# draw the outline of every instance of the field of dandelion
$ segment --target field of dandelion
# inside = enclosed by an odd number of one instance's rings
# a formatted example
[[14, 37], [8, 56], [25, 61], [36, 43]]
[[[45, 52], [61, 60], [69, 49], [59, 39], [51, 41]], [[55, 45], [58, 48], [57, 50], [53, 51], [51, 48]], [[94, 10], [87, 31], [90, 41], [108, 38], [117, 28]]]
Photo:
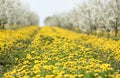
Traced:
[[0, 35], [1, 33], [0, 40], [0, 76], [3, 78], [120, 78], [120, 40], [115, 41], [115, 40], [110, 39], [106, 38], [100, 38], [96, 36], [92, 35], [82, 34], [71, 31], [57, 27], [53, 27], [45, 26], [41, 28], [40, 28], [36, 26], [29, 26], [31, 27], [27, 27], [15, 30], [0, 30]]

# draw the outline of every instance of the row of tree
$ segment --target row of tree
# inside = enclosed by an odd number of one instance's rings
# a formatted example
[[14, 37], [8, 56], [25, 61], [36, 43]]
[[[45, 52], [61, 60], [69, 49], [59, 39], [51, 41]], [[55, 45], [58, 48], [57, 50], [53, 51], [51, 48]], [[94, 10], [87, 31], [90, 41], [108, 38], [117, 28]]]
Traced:
[[23, 4], [22, 0], [0, 0], [0, 28], [5, 29], [7, 25], [7, 27], [8, 27], [12, 26], [10, 27], [25, 26], [34, 25], [38, 25], [39, 21], [39, 19], [38, 15], [29, 9], [29, 7], [24, 4]]
[[79, 28], [82, 32], [87, 33], [92, 33], [97, 31], [98, 30], [104, 32], [106, 32], [111, 33], [109, 32], [113, 31], [115, 32], [115, 36], [117, 36], [120, 29], [120, 0], [83, 0], [85, 1], [81, 4], [79, 4], [70, 11], [68, 13], [64, 13], [56, 14], [52, 16], [48, 16], [44, 21], [45, 24], [48, 25], [53, 26], [57, 26], [66, 28], [70, 29]]

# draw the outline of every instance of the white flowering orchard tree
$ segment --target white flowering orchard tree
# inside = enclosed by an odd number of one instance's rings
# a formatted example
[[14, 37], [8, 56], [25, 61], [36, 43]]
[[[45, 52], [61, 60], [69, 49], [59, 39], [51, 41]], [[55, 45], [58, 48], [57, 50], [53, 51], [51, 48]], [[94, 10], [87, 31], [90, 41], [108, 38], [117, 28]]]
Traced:
[[110, 33], [110, 31], [115, 31], [115, 35], [116, 37], [119, 30], [120, 24], [119, 20], [120, 22], [120, 8], [119, 10], [120, 6], [120, 1], [118, 0], [96, 0], [96, 4], [95, 4], [98, 10], [99, 11], [94, 11], [98, 14], [93, 17], [97, 16], [97, 21], [96, 22], [98, 26], [98, 28], [103, 28], [101, 29], [107, 32]]
[[78, 30], [80, 26], [79, 25], [80, 15], [79, 17], [80, 13], [80, 10], [76, 10], [76, 8], [72, 9], [74, 10], [71, 10], [69, 14], [68, 13], [69, 21], [71, 24], [73, 28], [78, 28]]
[[28, 7], [22, 3], [22, 0], [0, 0], [0, 27], [4, 29], [5, 28], [5, 24], [6, 25], [14, 27], [21, 25], [19, 26], [27, 25], [25, 26], [29, 25], [34, 24], [38, 25], [38, 21], [39, 19], [37, 15], [38, 14], [36, 14], [33, 12], [28, 9], [30, 8], [26, 8]]
[[[97, 31], [95, 30], [99, 30], [103, 32], [108, 32], [109, 35], [111, 31], [114, 31], [115, 32], [115, 36], [117, 36], [120, 29], [120, 0], [84, 0], [84, 3], [77, 5], [78, 6], [74, 8], [74, 9], [67, 13], [56, 14], [55, 16], [49, 16], [51, 17], [47, 18], [47, 21], [49, 21], [49, 24], [54, 25], [60, 25], [62, 27], [69, 28], [73, 28], [77, 27], [81, 29], [81, 31], [88, 33], [92, 33]], [[55, 24], [55, 21], [57, 23]]]
[[110, 28], [115, 31], [115, 36], [119, 35], [118, 34], [119, 29], [120, 25], [120, 0], [109, 0], [108, 5], [109, 8], [107, 9], [109, 13], [108, 21], [109, 25]]
[[48, 26], [57, 26], [56, 22], [57, 20], [55, 16], [48, 16], [44, 21], [44, 23]]

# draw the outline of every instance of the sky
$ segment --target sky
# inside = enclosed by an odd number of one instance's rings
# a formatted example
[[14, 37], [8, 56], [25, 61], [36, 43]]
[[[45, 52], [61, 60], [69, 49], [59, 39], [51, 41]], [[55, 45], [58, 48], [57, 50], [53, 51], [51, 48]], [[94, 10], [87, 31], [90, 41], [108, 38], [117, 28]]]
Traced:
[[31, 10], [32, 10], [38, 14], [40, 18], [40, 24], [41, 26], [45, 24], [43, 23], [44, 19], [48, 16], [50, 16], [54, 14], [60, 13], [67, 12], [73, 8], [75, 6], [77, 6], [75, 5], [83, 2], [83, 0], [24, 0], [29, 6]]

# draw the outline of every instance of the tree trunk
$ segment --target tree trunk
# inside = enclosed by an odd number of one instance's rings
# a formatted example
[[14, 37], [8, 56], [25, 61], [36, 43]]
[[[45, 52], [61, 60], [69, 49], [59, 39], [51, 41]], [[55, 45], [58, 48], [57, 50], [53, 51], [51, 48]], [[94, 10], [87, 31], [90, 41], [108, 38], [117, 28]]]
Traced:
[[115, 30], [115, 37], [117, 37], [118, 33], [118, 29], [116, 25]]
[[101, 35], [104, 36], [104, 30], [102, 30]]
[[5, 29], [4, 25], [2, 25], [1, 28], [4, 29]]
[[118, 18], [116, 18], [115, 30], [115, 37], [117, 37], [118, 31], [118, 26], [117, 28], [118, 24], [117, 21], [118, 23]]
[[109, 31], [107, 37], [110, 38], [110, 33]]
[[110, 29], [107, 29], [107, 36], [109, 39], [111, 35], [110, 34]]

